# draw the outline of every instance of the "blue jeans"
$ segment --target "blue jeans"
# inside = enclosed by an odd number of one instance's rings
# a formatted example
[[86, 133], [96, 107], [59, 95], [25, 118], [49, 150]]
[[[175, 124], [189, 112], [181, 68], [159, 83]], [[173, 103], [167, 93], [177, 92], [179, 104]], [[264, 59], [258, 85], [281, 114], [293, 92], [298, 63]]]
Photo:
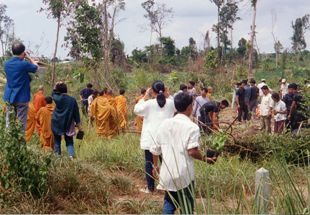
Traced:
[[[70, 137], [66, 135], [64, 135], [65, 140], [67, 148], [68, 156], [70, 156], [74, 157], [74, 146], [73, 137], [74, 136]], [[59, 155], [61, 155], [61, 135], [58, 135], [54, 134], [54, 152]]]
[[165, 192], [164, 201], [163, 214], [174, 214], [175, 210], [180, 207], [181, 212], [179, 213], [184, 214], [193, 214], [194, 210], [194, 195], [195, 197], [194, 188], [194, 182], [192, 182], [189, 186], [181, 190], [175, 191], [177, 192], [167, 191]]
[[148, 150], [145, 150], [145, 170], [146, 176], [147, 186], [150, 191], [154, 191], [155, 187], [155, 183], [152, 171], [153, 171], [153, 157], [152, 153]]
[[28, 112], [29, 108], [28, 103], [16, 103], [12, 104], [8, 104], [7, 106], [6, 115], [6, 127], [8, 128], [10, 125], [10, 123], [15, 122], [16, 117], [18, 118], [22, 125], [23, 132], [25, 132], [26, 129]]

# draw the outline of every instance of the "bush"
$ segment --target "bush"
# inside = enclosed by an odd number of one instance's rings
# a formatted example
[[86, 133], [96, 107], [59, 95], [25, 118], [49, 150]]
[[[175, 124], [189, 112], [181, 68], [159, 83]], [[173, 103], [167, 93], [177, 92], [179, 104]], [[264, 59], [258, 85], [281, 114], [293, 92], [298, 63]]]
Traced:
[[21, 127], [13, 123], [8, 130], [5, 126], [5, 121], [2, 116], [0, 119], [0, 169], [1, 173], [0, 178], [0, 187], [7, 189], [13, 188], [19, 190], [23, 192], [30, 192], [33, 196], [37, 197], [41, 197], [47, 191], [47, 187], [48, 169], [49, 168], [51, 159], [47, 156], [40, 156], [27, 148], [23, 135], [21, 131]]

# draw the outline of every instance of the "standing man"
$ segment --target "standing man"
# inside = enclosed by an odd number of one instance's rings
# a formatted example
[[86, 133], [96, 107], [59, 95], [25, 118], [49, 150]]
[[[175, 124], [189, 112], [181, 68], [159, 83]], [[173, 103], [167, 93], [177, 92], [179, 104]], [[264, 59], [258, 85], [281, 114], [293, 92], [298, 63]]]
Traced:
[[236, 101], [238, 112], [238, 121], [241, 122], [242, 122], [242, 118], [245, 122], [248, 118], [248, 107], [245, 102], [245, 91], [244, 86], [245, 88], [245, 82], [242, 82], [238, 89], [236, 93]]
[[196, 95], [197, 92], [196, 91], [195, 87], [196, 83], [193, 81], [189, 81], [188, 88], [188, 94], [189, 92], [192, 96]]
[[200, 115], [200, 108], [205, 104], [208, 102], [209, 102], [209, 100], [207, 96], [208, 90], [207, 88], [202, 88], [201, 95], [202, 96], [199, 96], [195, 99], [193, 112], [193, 116], [198, 119], [199, 119]]
[[88, 105], [89, 107], [88, 101], [88, 97], [93, 94], [93, 90], [94, 91], [92, 88], [93, 86], [90, 82], [85, 89], [81, 90], [80, 95], [80, 99], [82, 103], [82, 110], [83, 114], [87, 116], [88, 114]]
[[261, 88], [264, 86], [267, 86], [266, 81], [265, 79], [261, 79], [261, 81], [257, 86], [259, 90], [259, 95], [260, 97], [263, 96], [263, 93]]
[[253, 79], [250, 80], [250, 84], [251, 94], [249, 104], [249, 111], [251, 115], [251, 116], [255, 116], [257, 105], [258, 104], [259, 90], [257, 86], [256, 85], [256, 81]]
[[[14, 56], [9, 60], [5, 62], [4, 66], [4, 70], [6, 74], [7, 81], [4, 92], [3, 100], [7, 103], [6, 122], [6, 126], [9, 127], [10, 123], [17, 117], [21, 123], [23, 131], [25, 131], [27, 122], [28, 106], [30, 99], [30, 78], [29, 73], [35, 73], [38, 69], [38, 65], [33, 59], [29, 57], [25, 51], [25, 46], [20, 42], [15, 42], [12, 46], [12, 52]], [[24, 60], [27, 58], [30, 62]]]
[[122, 131], [126, 131], [125, 130], [127, 126], [128, 115], [127, 110], [127, 100], [125, 96], [125, 90], [123, 89], [120, 90], [120, 95], [115, 98], [117, 112], [119, 119], [118, 118], [119, 127]]
[[282, 79], [281, 82], [280, 92], [281, 94], [280, 93], [282, 100], [284, 97], [288, 92], [288, 85], [289, 85], [286, 80], [287, 79]]
[[[186, 93], [179, 93], [174, 100], [175, 107], [178, 113], [176, 116], [170, 119], [166, 119], [158, 128], [157, 134], [155, 138], [155, 143], [150, 148], [150, 150], [153, 155], [153, 160], [154, 164], [153, 175], [157, 176], [159, 172], [159, 182], [158, 189], [165, 191], [164, 198], [163, 214], [173, 214], [177, 208], [181, 209], [180, 214], [193, 214], [194, 210], [194, 201], [195, 197], [194, 184], [195, 179], [194, 164], [194, 159], [213, 164], [216, 160], [216, 158], [208, 158], [202, 155], [199, 149], [200, 145], [199, 141], [200, 135], [199, 127], [190, 120], [193, 108], [193, 97]], [[162, 156], [162, 164], [159, 171], [158, 159], [161, 154]]]
[[36, 113], [40, 110], [41, 107], [45, 107], [47, 103], [46, 104], [44, 93], [44, 87], [41, 85], [38, 90], [34, 95], [33, 98], [33, 102]]
[[266, 131], [267, 133], [271, 133], [271, 121], [272, 109], [274, 105], [268, 86], [266, 86], [266, 85], [262, 87], [263, 94], [260, 106], [261, 127], [262, 132], [263, 131]]

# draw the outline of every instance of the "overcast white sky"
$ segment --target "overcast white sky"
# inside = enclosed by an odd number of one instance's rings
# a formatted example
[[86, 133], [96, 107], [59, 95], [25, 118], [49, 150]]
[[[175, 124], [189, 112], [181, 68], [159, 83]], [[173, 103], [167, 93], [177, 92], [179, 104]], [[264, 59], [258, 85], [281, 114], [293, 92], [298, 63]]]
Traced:
[[[42, 0], [0, 0], [0, 2], [5, 4], [9, 7], [7, 13], [15, 22], [15, 31], [17, 36], [21, 38], [30, 49], [35, 50], [39, 47], [38, 51], [40, 55], [51, 56], [53, 51], [55, 38], [56, 26], [55, 20], [47, 19], [45, 13], [39, 13], [38, 11], [42, 6]], [[164, 36], [171, 36], [175, 41], [178, 48], [187, 44], [189, 37], [193, 37], [197, 42], [199, 47], [202, 47], [203, 35], [206, 31], [211, 29], [212, 25], [216, 22], [216, 7], [208, 0], [156, 0], [160, 3], [166, 3], [167, 7], [172, 7], [174, 12], [174, 17], [164, 30]], [[291, 43], [290, 38], [292, 34], [291, 22], [307, 13], [310, 13], [310, 0], [258, 0], [257, 19], [257, 42], [260, 52], [273, 52], [273, 39], [271, 33], [272, 26], [271, 15], [272, 10], [276, 12], [277, 16], [275, 31], [276, 36], [285, 47], [291, 47]], [[125, 44], [125, 49], [128, 54], [136, 47], [141, 48], [150, 43], [150, 31], [142, 29], [147, 29], [148, 25], [143, 15], [145, 13], [141, 6], [142, 0], [126, 0], [126, 11], [121, 12], [120, 17], [126, 19], [117, 25], [116, 32], [120, 38]], [[240, 5], [241, 10], [238, 15], [243, 19], [236, 23], [233, 38], [235, 47], [239, 39], [242, 37], [249, 39], [252, 12], [250, 6], [250, 0], [244, 0]], [[67, 56], [67, 51], [64, 47], [60, 47], [59, 57], [64, 58]], [[216, 46], [216, 35], [211, 33], [212, 44]], [[65, 28], [61, 29], [61, 46], [63, 43], [63, 38], [65, 34]], [[309, 33], [307, 33], [306, 39], [310, 47], [310, 40]]]

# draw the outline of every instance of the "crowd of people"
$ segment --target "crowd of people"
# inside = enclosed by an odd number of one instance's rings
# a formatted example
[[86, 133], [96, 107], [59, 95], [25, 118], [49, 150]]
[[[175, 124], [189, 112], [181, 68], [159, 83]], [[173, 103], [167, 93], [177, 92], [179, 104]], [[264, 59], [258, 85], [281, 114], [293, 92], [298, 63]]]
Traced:
[[[136, 116], [134, 120], [135, 131], [141, 133], [140, 147], [144, 152], [145, 160], [146, 188], [140, 191], [150, 194], [156, 190], [155, 179], [159, 179], [157, 189], [165, 191], [163, 214], [174, 213], [177, 208], [181, 208], [181, 213], [193, 213], [194, 207], [194, 159], [212, 164], [217, 161], [217, 157], [206, 157], [199, 149], [199, 141], [201, 133], [210, 134], [219, 129], [219, 112], [229, 106], [229, 102], [225, 99], [218, 102], [214, 99], [212, 87], [197, 89], [194, 81], [180, 85], [179, 91], [172, 95], [162, 81], [155, 81], [149, 89], [141, 89], [140, 95], [135, 100], [134, 112]], [[41, 147], [45, 150], [53, 151], [57, 154], [61, 155], [61, 139], [65, 140], [69, 157], [74, 158], [74, 137], [82, 135], [81, 117], [77, 100], [68, 94], [67, 85], [63, 82], [56, 83], [51, 96], [45, 96], [44, 87], [40, 86], [30, 103], [30, 83], [29, 72], [35, 73], [38, 69], [37, 63], [28, 56], [29, 61], [23, 60], [27, 55], [23, 43], [14, 43], [12, 49], [14, 57], [6, 62], [4, 67], [7, 77], [7, 82], [3, 98], [7, 105], [6, 115], [7, 127], [9, 127], [14, 120], [13, 116], [18, 118], [22, 125], [26, 142], [30, 141], [35, 131], [39, 134]], [[274, 133], [282, 133], [286, 126], [290, 126], [292, 132], [296, 132], [304, 118], [302, 111], [302, 97], [299, 93], [297, 84], [289, 84], [283, 78], [279, 92], [272, 92], [263, 78], [257, 86], [255, 79], [250, 79], [237, 83], [232, 104], [237, 106], [238, 116], [238, 122], [261, 119], [261, 129], [268, 133], [272, 132], [271, 125], [273, 116], [274, 122]], [[123, 89], [119, 90], [119, 95], [115, 97], [111, 89], [93, 90], [92, 84], [88, 84], [80, 93], [80, 99], [82, 112], [88, 119], [90, 125], [96, 127], [96, 133], [100, 136], [109, 138], [128, 129], [128, 103]]]

